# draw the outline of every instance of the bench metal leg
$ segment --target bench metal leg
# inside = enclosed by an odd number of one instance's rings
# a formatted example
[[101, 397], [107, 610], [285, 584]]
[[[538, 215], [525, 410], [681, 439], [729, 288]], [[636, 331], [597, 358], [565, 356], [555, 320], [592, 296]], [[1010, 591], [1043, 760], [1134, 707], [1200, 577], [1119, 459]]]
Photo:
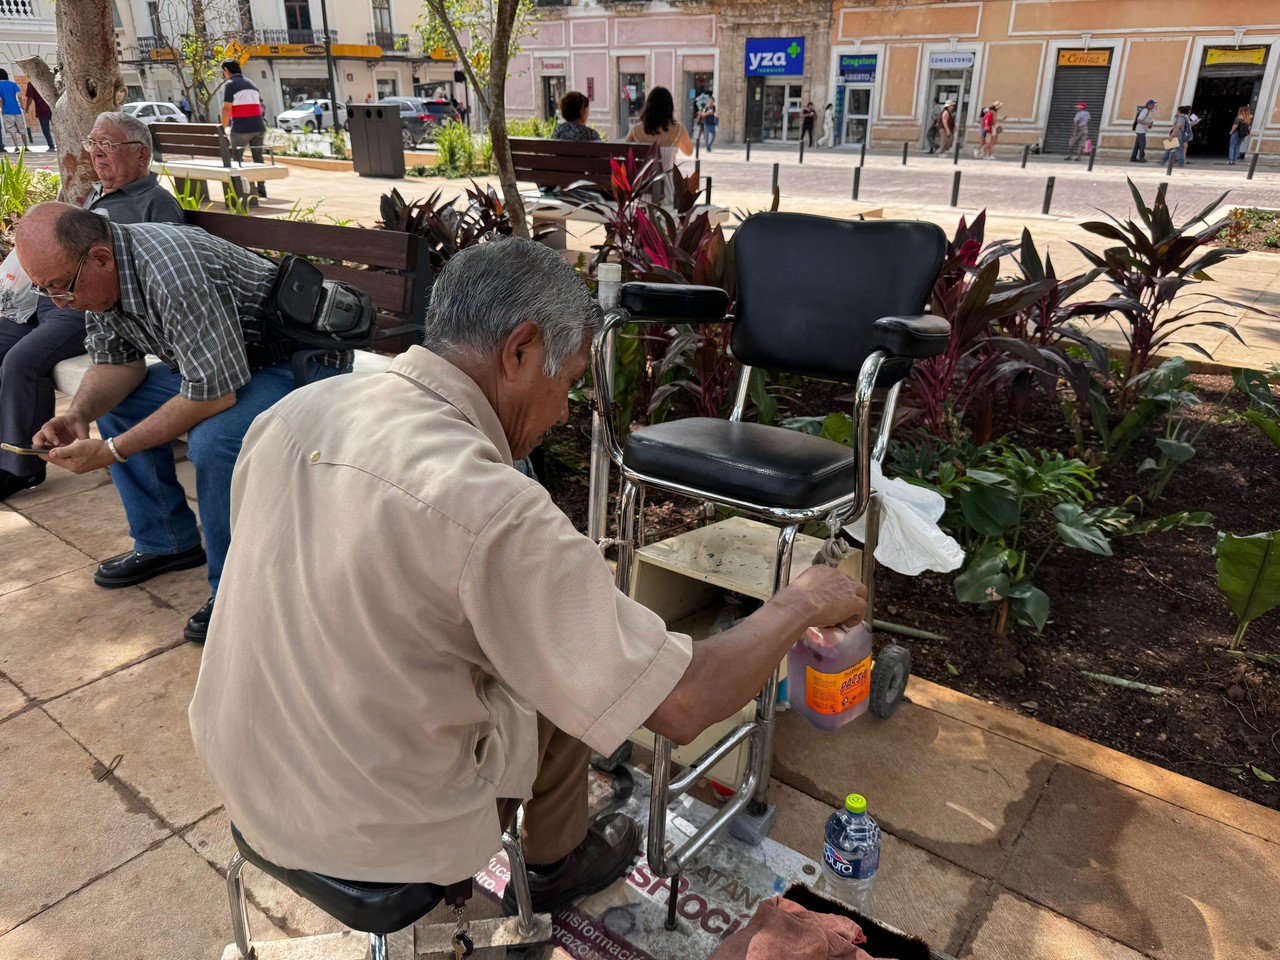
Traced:
[[254, 956], [250, 933], [248, 913], [242, 873], [248, 862], [237, 850], [229, 863], [227, 881], [235, 943], [240, 956], [248, 960]]
[[518, 825], [523, 815], [521, 810], [511, 828], [503, 832], [502, 842], [508, 857], [511, 877], [509, 881], [513, 886], [518, 914], [518, 933], [522, 936], [531, 936], [535, 931], [537, 926], [531, 900], [527, 869], [520, 840]]
[[387, 960], [388, 952], [387, 939], [386, 935], [370, 933], [369, 936], [370, 941], [369, 956], [369, 960]]

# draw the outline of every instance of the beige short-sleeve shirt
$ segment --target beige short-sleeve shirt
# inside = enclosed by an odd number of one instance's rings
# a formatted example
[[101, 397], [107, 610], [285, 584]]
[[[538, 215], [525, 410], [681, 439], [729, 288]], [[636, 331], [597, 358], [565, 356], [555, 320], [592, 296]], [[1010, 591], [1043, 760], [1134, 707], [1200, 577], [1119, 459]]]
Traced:
[[454, 882], [479, 870], [500, 846], [496, 799], [529, 796], [536, 769], [536, 712], [601, 752], [609, 753], [646, 720], [676, 685], [692, 657], [689, 637], [668, 632], [660, 617], [618, 592], [596, 545], [578, 532], [540, 486], [515, 470], [498, 418], [475, 383], [449, 362], [415, 346], [383, 373], [328, 379], [295, 392], [257, 418], [246, 436], [232, 487], [232, 539], [189, 716], [196, 750], [229, 814], [256, 850], [276, 863], [354, 880]]

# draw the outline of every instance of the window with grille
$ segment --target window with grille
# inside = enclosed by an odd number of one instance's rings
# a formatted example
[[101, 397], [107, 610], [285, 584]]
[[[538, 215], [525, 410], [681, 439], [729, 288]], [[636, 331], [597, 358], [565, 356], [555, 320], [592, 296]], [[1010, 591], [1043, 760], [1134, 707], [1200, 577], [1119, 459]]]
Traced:
[[311, 30], [312, 26], [309, 0], [285, 0], [285, 8], [286, 28], [290, 30]]

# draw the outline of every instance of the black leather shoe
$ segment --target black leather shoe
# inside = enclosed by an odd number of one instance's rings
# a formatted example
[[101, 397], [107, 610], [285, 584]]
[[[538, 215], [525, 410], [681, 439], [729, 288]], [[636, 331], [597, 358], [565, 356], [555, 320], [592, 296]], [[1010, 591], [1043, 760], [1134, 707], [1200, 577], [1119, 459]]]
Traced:
[[26, 475], [16, 475], [0, 469], [0, 502], [16, 493], [33, 488], [45, 481], [46, 474], [43, 462], [37, 473]]
[[198, 611], [189, 618], [183, 632], [183, 636], [186, 641], [196, 643], [204, 643], [206, 638], [215, 598], [211, 597]]
[[95, 571], [94, 582], [101, 587], [110, 589], [126, 587], [142, 583], [162, 573], [198, 567], [207, 562], [203, 546], [198, 545], [181, 553], [169, 555], [148, 554], [134, 551], [103, 561]]
[[[529, 886], [534, 912], [555, 913], [582, 897], [601, 891], [628, 872], [639, 850], [640, 830], [637, 824], [623, 813], [615, 813], [596, 820], [590, 825], [586, 839], [551, 873], [542, 876], [529, 870]], [[514, 887], [508, 882], [502, 901], [503, 913], [513, 917], [517, 912]]]

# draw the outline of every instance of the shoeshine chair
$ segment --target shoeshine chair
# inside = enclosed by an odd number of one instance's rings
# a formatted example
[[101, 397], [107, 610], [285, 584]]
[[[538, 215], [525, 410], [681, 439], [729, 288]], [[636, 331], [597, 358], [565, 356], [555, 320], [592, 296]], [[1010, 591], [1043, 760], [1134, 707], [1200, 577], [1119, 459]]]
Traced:
[[[773, 592], [789, 582], [793, 541], [801, 524], [824, 520], [833, 531], [867, 514], [862, 563], [870, 618], [878, 510], [870, 488], [870, 463], [884, 456], [900, 383], [914, 361], [945, 352], [950, 334], [947, 319], [922, 314], [943, 262], [946, 240], [939, 227], [926, 222], [850, 221], [787, 213], [760, 213], [745, 220], [732, 239], [738, 292], [734, 315], [726, 315], [727, 295], [718, 288], [646, 283], [622, 284], [618, 307], [608, 312], [591, 350], [597, 409], [609, 455], [621, 470], [615, 583], [625, 592], [630, 590], [637, 536], [636, 519], [646, 488], [658, 488], [779, 524], [773, 575]], [[647, 851], [650, 869], [671, 880], [667, 926], [674, 930], [677, 878], [689, 861], [731, 820], [733, 835], [757, 843], [767, 833], [775, 811], [767, 803], [778, 676], [776, 672], [757, 697], [754, 720], [743, 722], [673, 780], [670, 741], [656, 734]], [[638, 428], [620, 443], [614, 421], [611, 360], [616, 330], [629, 323], [731, 323], [731, 354], [742, 366], [730, 419], [693, 417]], [[796, 431], [742, 420], [754, 367], [854, 385], [853, 438], [849, 446]], [[720, 811], [683, 844], [664, 851], [667, 804], [745, 740], [748, 744], [747, 772], [738, 790]], [[875, 445], [871, 443], [872, 399], [878, 389], [885, 395]]]
[[465, 920], [465, 902], [472, 894], [471, 878], [448, 887], [427, 883], [381, 883], [362, 881], [347, 881], [304, 870], [284, 868], [269, 861], [253, 850], [233, 823], [230, 830], [237, 849], [228, 866], [228, 886], [235, 943], [240, 956], [246, 960], [254, 957], [242, 872], [250, 863], [352, 930], [369, 933], [369, 960], [388, 960], [387, 936], [414, 924], [443, 901], [452, 905], [456, 921], [436, 924], [418, 931], [424, 934], [421, 952], [453, 952], [457, 956], [470, 956], [474, 949], [490, 947], [519, 947], [548, 942], [552, 933], [549, 913], [533, 914], [522, 848], [515, 829], [506, 831], [502, 841], [509, 858], [519, 916], [471, 922]]

